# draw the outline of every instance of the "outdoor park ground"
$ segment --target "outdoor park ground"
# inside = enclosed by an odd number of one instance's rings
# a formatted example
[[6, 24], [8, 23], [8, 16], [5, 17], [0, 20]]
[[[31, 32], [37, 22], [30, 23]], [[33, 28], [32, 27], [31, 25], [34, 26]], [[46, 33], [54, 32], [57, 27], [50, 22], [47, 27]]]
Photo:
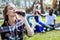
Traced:
[[[35, 33], [34, 36], [30, 37], [29, 37], [26, 35], [24, 35], [24, 39], [27, 40], [60, 40], [60, 31], [53, 30], [48, 32], [42, 33]], [[57, 16], [56, 24], [57, 23], [59, 23], [60, 21], [60, 16]], [[45, 18], [43, 18], [43, 21], [45, 21]], [[0, 26], [2, 23], [4, 22], [0, 22]], [[0, 39], [1, 40], [1, 36]]]

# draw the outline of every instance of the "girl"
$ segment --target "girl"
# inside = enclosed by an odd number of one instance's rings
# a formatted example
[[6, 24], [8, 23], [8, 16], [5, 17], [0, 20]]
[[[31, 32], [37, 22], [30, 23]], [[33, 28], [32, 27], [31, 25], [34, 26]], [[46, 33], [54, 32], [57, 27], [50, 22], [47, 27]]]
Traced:
[[27, 31], [28, 36], [32, 36], [34, 33], [32, 29], [31, 27], [30, 29], [30, 27], [26, 21], [25, 15], [24, 18], [22, 15], [19, 19], [17, 16], [18, 16], [16, 13], [16, 8], [14, 4], [10, 3], [8, 3], [5, 7], [3, 11], [4, 21], [2, 25], [2, 27], [4, 31], [1, 32], [1, 36], [2, 40], [23, 40], [24, 27]]

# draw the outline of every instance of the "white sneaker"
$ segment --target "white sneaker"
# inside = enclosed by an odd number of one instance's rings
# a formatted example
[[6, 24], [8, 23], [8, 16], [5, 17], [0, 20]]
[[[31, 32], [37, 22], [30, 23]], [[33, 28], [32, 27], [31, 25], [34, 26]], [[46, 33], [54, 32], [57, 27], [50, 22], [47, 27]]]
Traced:
[[50, 31], [50, 28], [47, 28], [47, 31]]

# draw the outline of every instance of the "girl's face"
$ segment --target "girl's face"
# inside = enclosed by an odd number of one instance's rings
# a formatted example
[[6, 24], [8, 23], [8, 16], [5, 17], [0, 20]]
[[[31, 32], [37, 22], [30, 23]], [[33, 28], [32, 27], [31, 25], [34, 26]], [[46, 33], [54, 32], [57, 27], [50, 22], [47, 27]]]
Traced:
[[15, 10], [16, 12], [16, 8], [14, 4], [8, 4], [7, 11], [7, 15], [10, 16], [15, 16], [16, 15]]

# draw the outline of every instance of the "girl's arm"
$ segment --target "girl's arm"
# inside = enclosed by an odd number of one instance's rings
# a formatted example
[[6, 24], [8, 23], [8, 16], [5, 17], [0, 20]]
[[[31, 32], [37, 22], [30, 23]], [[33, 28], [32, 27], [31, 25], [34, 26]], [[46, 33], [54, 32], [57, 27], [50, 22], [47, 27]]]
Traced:
[[33, 36], [34, 32], [34, 31], [29, 25], [26, 19], [26, 17], [21, 17], [24, 23], [25, 23], [25, 27], [27, 31], [28, 35], [29, 36]]

